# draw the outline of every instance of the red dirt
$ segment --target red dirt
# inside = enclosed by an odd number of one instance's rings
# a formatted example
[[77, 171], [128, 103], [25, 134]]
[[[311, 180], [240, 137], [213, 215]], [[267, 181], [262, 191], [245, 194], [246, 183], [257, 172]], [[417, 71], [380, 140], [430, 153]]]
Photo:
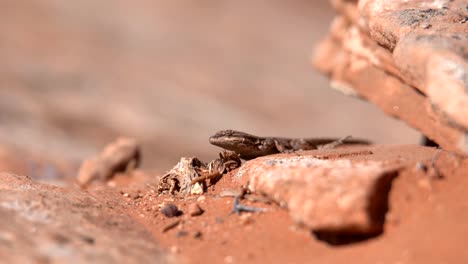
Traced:
[[[375, 238], [337, 246], [317, 239], [310, 231], [295, 224], [286, 210], [275, 204], [254, 203], [244, 200], [240, 203], [268, 209], [262, 213], [231, 214], [234, 198], [217, 196], [225, 190], [240, 190], [239, 181], [231, 179], [236, 171], [226, 175], [202, 196], [175, 197], [171, 195], [157, 195], [156, 189], [158, 174], [139, 170], [129, 174], [119, 174], [107, 184], [96, 182], [85, 192], [76, 187], [59, 188], [36, 183], [23, 177], [21, 181], [9, 179], [2, 175], [0, 203], [0, 212], [5, 218], [0, 222], [1, 240], [17, 245], [9, 250], [0, 244], [0, 255], [8, 256], [13, 261], [28, 259], [47, 259], [67, 262], [54, 255], [42, 255], [41, 247], [31, 245], [58, 245], [54, 252], [64, 246], [73, 248], [76, 260], [93, 258], [97, 261], [127, 259], [131, 261], [144, 260], [156, 248], [162, 249], [175, 263], [306, 263], [315, 262], [380, 263], [465, 263], [468, 259], [468, 253], [464, 250], [468, 231], [468, 206], [466, 195], [468, 160], [460, 158], [451, 153], [443, 152], [435, 163], [442, 179], [436, 178], [429, 168], [426, 173], [415, 164], [418, 159], [428, 165], [435, 152], [434, 148], [421, 152], [413, 152], [411, 146], [393, 147], [393, 152], [384, 149], [380, 152], [376, 146], [369, 150], [377, 154], [371, 159], [381, 161], [398, 155], [411, 157], [407, 166], [392, 183], [389, 200], [390, 208], [387, 214], [383, 233]], [[167, 218], [160, 211], [160, 206], [169, 203], [175, 204], [184, 214], [175, 218]], [[124, 246], [130, 250], [141, 243], [148, 245], [131, 254], [121, 251], [116, 255], [98, 255]], [[196, 201], [204, 211], [203, 215], [191, 217], [187, 212], [189, 205]], [[340, 157], [339, 150], [331, 153], [317, 150], [317, 155], [328, 155], [331, 159]], [[165, 232], [164, 228], [180, 219], [181, 224]], [[82, 251], [83, 239], [96, 242], [86, 243], [86, 251]], [[24, 230], [31, 230], [26, 232], [29, 242], [25, 245]], [[29, 222], [32, 218], [39, 218], [40, 222]], [[121, 224], [112, 227], [109, 221]], [[120, 242], [110, 242], [118, 236]], [[356, 159], [368, 156], [346, 157]], [[412, 153], [424, 153], [421, 157]], [[24, 186], [30, 186], [27, 193]], [[125, 235], [127, 231], [134, 235]], [[37, 228], [43, 231], [37, 233]]]
[[[391, 208], [387, 215], [384, 234], [366, 241], [337, 246], [331, 245], [317, 239], [306, 229], [298, 227], [290, 218], [287, 211], [274, 204], [242, 202], [257, 207], [267, 208], [269, 212], [243, 215], [230, 214], [233, 204], [233, 197], [216, 197], [224, 190], [239, 189], [238, 181], [233, 181], [229, 175], [225, 176], [204, 195], [205, 199], [197, 203], [206, 211], [201, 216], [191, 217], [185, 214], [179, 218], [183, 223], [164, 233], [163, 228], [174, 222], [176, 218], [167, 218], [160, 213], [157, 205], [166, 202], [173, 203], [181, 210], [186, 212], [190, 204], [196, 202], [199, 196], [190, 196], [186, 198], [176, 198], [166, 195], [158, 196], [146, 188], [134, 188], [124, 191], [129, 197], [121, 196], [128, 204], [134, 218], [144, 225], [165, 248], [188, 263], [275, 263], [309, 263], [313, 261], [320, 263], [338, 263], [342, 262], [355, 263], [462, 263], [468, 259], [468, 254], [464, 249], [468, 227], [465, 223], [468, 219], [468, 203], [464, 202], [465, 190], [468, 180], [465, 176], [468, 166], [468, 160], [458, 161], [449, 154], [444, 154], [436, 163], [444, 178], [439, 180], [432, 180], [412, 166], [402, 172], [393, 183], [389, 200]], [[395, 154], [381, 154], [375, 159], [383, 160]], [[414, 160], [428, 160], [423, 157], [413, 156]], [[196, 232], [201, 232], [202, 238], [195, 238]], [[142, 194], [142, 198], [134, 199], [137, 193]], [[188, 232], [185, 236], [179, 237], [181, 232]], [[403, 147], [403, 151], [409, 150]]]

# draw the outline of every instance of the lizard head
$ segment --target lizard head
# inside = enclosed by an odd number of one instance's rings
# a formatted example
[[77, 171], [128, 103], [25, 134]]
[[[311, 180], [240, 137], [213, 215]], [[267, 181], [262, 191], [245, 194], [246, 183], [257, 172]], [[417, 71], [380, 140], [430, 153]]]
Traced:
[[232, 130], [223, 130], [218, 132], [209, 138], [209, 142], [212, 144], [220, 147], [239, 146], [245, 145], [250, 146], [254, 145], [258, 140], [258, 137], [243, 132]]
[[218, 132], [209, 138], [209, 142], [213, 145], [229, 150], [234, 151], [242, 156], [240, 158], [247, 158], [251, 153], [256, 151], [261, 143], [260, 138], [243, 132], [232, 130], [223, 130]]

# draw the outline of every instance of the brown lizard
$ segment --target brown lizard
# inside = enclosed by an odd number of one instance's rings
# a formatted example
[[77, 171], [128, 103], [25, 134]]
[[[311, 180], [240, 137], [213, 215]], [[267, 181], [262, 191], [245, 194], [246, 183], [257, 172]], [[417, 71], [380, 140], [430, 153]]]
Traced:
[[256, 136], [243, 132], [232, 130], [222, 130], [209, 138], [209, 142], [214, 145], [218, 146], [227, 150], [233, 151], [240, 155], [241, 158], [247, 160], [262, 156], [280, 153], [286, 153], [301, 150], [324, 149], [331, 149], [343, 144], [370, 144], [370, 142], [365, 140], [353, 139], [349, 136], [342, 138], [293, 138], [271, 137], [262, 137]]

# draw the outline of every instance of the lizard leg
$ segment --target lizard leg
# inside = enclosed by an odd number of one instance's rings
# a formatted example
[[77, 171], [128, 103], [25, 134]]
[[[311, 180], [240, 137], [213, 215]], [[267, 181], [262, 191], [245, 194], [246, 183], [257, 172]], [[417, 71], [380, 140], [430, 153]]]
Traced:
[[277, 152], [284, 153], [292, 153], [294, 150], [288, 146], [285, 145], [281, 142], [277, 140], [273, 140], [276, 148], [279, 151]]

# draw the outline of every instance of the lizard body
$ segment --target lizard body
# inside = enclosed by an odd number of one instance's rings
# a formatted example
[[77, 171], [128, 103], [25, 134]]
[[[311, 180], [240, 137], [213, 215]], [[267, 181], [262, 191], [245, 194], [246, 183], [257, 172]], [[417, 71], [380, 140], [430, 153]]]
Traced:
[[227, 150], [233, 151], [240, 155], [241, 158], [247, 160], [262, 156], [280, 153], [284, 153], [302, 150], [309, 150], [325, 148], [333, 148], [343, 144], [369, 144], [369, 142], [364, 140], [349, 140], [350, 136], [338, 139], [336, 138], [293, 138], [271, 137], [262, 137], [256, 136], [243, 132], [232, 130], [222, 130], [209, 138], [209, 142], [214, 145], [218, 146]]

